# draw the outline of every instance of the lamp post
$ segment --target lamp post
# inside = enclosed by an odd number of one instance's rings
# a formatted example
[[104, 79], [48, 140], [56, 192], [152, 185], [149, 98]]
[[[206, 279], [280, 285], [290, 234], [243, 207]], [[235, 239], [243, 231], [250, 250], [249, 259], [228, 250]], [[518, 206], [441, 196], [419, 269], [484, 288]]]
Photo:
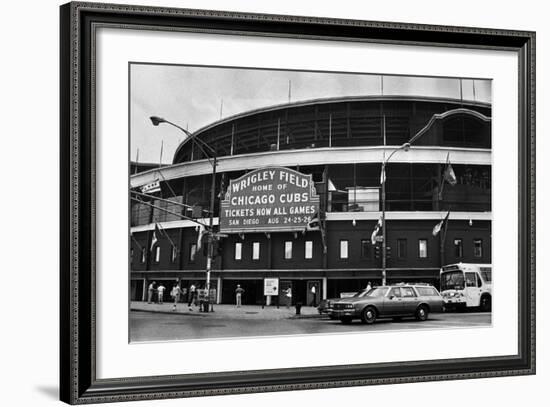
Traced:
[[391, 158], [397, 151], [401, 150], [408, 151], [410, 148], [410, 142], [408, 142], [394, 149], [388, 157], [383, 159], [382, 164], [381, 182], [382, 194], [382, 250], [381, 254], [382, 258], [382, 285], [386, 285], [387, 276], [386, 275], [386, 251], [387, 253], [386, 240], [387, 237], [386, 232], [386, 221], [385, 217], [386, 207], [386, 190], [385, 186], [386, 182], [386, 165]]
[[[386, 231], [385, 216], [386, 204], [385, 181], [386, 181], [385, 170], [386, 164], [395, 153], [400, 150], [408, 151], [412, 143], [429, 131], [432, 126], [437, 120], [441, 120], [453, 115], [462, 114], [466, 114], [474, 116], [483, 121], [490, 121], [491, 119], [478, 112], [462, 108], [453, 109], [440, 114], [437, 113], [433, 115], [423, 128], [417, 131], [415, 135], [411, 137], [409, 141], [400, 146], [396, 147], [391, 153], [387, 159], [384, 157], [382, 161], [381, 187], [382, 191], [382, 224], [383, 232], [382, 263], [382, 279], [384, 286], [386, 283]], [[384, 146], [386, 145], [385, 124], [385, 115], [383, 118], [383, 130]], [[443, 259], [443, 250], [441, 256]]]
[[212, 265], [213, 251], [213, 232], [214, 234], [213, 220], [215, 197], [215, 182], [217, 163], [217, 155], [215, 150], [210, 146], [182, 127], [163, 118], [156, 116], [151, 116], [150, 119], [153, 125], [157, 126], [162, 123], [168, 124], [178, 129], [188, 136], [192, 142], [197, 144], [212, 166], [211, 194], [210, 201], [210, 213], [209, 220], [210, 232], [208, 235], [207, 260], [206, 269], [206, 291], [207, 295], [206, 304], [206, 312], [210, 312], [210, 278]]

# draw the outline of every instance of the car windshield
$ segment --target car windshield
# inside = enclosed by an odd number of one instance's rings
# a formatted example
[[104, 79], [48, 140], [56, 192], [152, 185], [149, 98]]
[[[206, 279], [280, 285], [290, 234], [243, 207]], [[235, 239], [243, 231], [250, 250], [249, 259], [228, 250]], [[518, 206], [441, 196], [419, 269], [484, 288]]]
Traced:
[[452, 289], [459, 290], [464, 289], [464, 275], [462, 271], [454, 271], [450, 272], [444, 273], [441, 276], [441, 290], [447, 290]]
[[422, 296], [437, 296], [439, 295], [434, 287], [416, 287], [417, 292]]
[[389, 289], [386, 287], [376, 287], [378, 288], [373, 288], [364, 294], [365, 296], [372, 297], [383, 297], [387, 291]]

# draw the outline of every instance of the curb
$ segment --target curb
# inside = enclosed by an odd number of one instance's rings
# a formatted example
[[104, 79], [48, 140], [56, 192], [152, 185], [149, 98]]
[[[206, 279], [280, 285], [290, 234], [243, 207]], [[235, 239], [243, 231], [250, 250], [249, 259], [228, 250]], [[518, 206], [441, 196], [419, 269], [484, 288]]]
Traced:
[[303, 315], [294, 315], [287, 318], [290, 319], [306, 319], [323, 318], [324, 316], [325, 315], [315, 314], [305, 314]]
[[152, 310], [148, 310], [136, 308], [130, 308], [130, 311], [155, 313], [171, 315], [184, 315], [200, 317], [206, 317], [209, 315], [204, 315], [204, 313], [196, 313], [177, 311]]
[[[170, 315], [181, 315], [208, 318], [210, 313], [204, 313], [199, 311], [195, 312], [178, 311], [156, 310], [151, 310], [136, 308], [130, 308], [130, 311], [139, 312], [143, 312], [163, 314]], [[292, 315], [285, 318], [280, 319], [308, 319], [321, 318], [325, 315], [315, 314], [302, 314], [300, 315]]]

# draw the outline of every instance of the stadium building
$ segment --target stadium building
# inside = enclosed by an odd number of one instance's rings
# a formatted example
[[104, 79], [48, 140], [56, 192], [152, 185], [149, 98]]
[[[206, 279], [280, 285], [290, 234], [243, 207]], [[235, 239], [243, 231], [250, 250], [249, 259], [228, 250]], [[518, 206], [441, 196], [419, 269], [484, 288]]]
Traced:
[[[197, 222], [209, 225], [213, 166], [200, 143], [206, 144], [214, 150], [217, 158], [213, 223], [221, 237], [216, 242], [211, 275], [211, 288], [215, 288], [217, 303], [232, 303], [237, 283], [244, 289], [243, 304], [260, 304], [264, 302], [264, 278], [279, 278], [279, 304], [285, 304], [284, 288], [292, 287], [292, 302], [306, 304], [364, 288], [369, 281], [372, 285], [382, 284], [383, 269], [381, 243], [382, 228], [373, 234], [385, 209], [386, 262], [385, 273], [388, 283], [407, 282], [426, 282], [439, 286], [439, 272], [442, 265], [459, 262], [491, 263], [491, 105], [486, 103], [442, 98], [379, 96], [324, 99], [285, 104], [249, 111], [217, 121], [195, 132], [177, 148], [171, 165], [159, 167], [131, 163], [130, 187], [142, 195], [131, 201], [130, 295], [132, 300], [145, 300], [150, 281], [163, 282], [168, 288], [177, 280], [185, 290], [193, 283], [201, 287], [205, 282], [206, 255], [198, 239], [201, 229]], [[269, 174], [287, 182], [290, 193], [276, 198], [294, 201], [293, 214], [282, 212], [282, 217], [254, 219], [256, 205], [273, 206], [268, 192], [284, 186], [270, 183]], [[238, 185], [251, 188], [244, 198], [238, 200]], [[385, 181], [385, 200], [381, 192], [381, 181]], [[434, 225], [442, 225], [440, 232], [434, 235]], [[241, 216], [240, 220], [223, 218], [230, 215]], [[381, 174], [382, 162], [386, 162], [385, 174]]]

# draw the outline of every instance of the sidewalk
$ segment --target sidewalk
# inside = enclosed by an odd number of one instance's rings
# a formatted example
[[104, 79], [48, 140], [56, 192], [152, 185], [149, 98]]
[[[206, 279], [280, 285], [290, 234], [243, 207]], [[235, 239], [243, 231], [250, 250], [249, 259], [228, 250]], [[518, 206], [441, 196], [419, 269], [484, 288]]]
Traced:
[[135, 311], [159, 313], [187, 315], [197, 317], [217, 319], [245, 319], [249, 320], [254, 319], [270, 320], [285, 319], [318, 318], [322, 317], [315, 307], [301, 307], [301, 315], [296, 315], [296, 308], [293, 306], [288, 309], [283, 306], [279, 308], [275, 306], [267, 306], [263, 308], [261, 305], [244, 305], [238, 309], [235, 305], [225, 304], [213, 305], [214, 312], [200, 312], [198, 306], [193, 306], [191, 311], [185, 303], [178, 303], [176, 311], [172, 311], [173, 307], [173, 302], [160, 304], [135, 301], [130, 303], [130, 310]]

